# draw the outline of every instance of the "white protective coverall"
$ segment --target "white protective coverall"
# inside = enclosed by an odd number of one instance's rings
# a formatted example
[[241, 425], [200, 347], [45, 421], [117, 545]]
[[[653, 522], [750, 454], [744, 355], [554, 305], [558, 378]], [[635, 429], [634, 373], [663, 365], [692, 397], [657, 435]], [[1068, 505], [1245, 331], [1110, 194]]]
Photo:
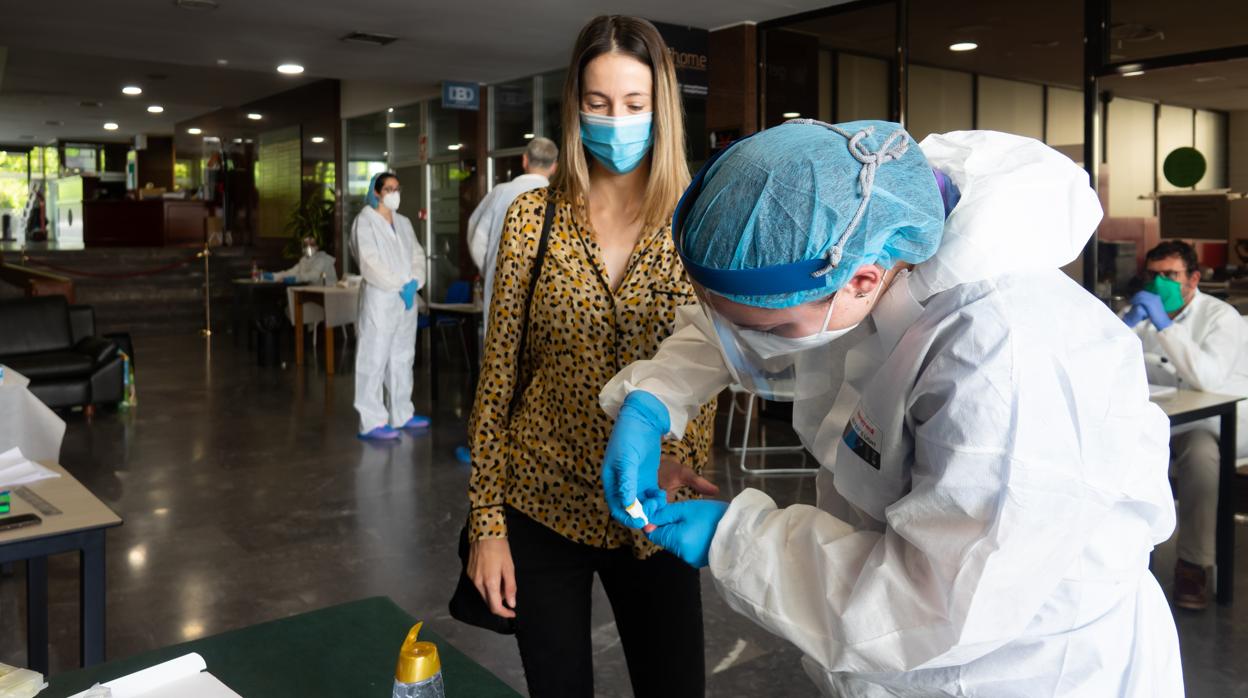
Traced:
[[[412, 401], [413, 365], [418, 314], [416, 305], [407, 311], [399, 292], [409, 280], [415, 279], [419, 288], [423, 288], [426, 276], [426, 255], [408, 218], [395, 211], [393, 228], [372, 206], [366, 206], [353, 223], [351, 238], [353, 255], [358, 262], [362, 278], [357, 326], [357, 347], [354, 406], [360, 416], [360, 434], [388, 423], [395, 428], [403, 426], [414, 414]], [[389, 410], [383, 401], [383, 388], [388, 395]]]
[[549, 186], [549, 179], [543, 175], [526, 173], [493, 188], [480, 203], [470, 217], [468, 225], [468, 244], [471, 257], [482, 273], [483, 281], [483, 299], [486, 324], [488, 329], [489, 311], [497, 254], [508, 210], [516, 198], [530, 190]]
[[[296, 284], [305, 285], [322, 285], [322, 278], [324, 285], [330, 286], [337, 283], [337, 274], [334, 266], [335, 258], [322, 250], [318, 250], [310, 257], [301, 255], [298, 261], [292, 268], [273, 274], [279, 281], [287, 277], [295, 277]], [[311, 303], [305, 303], [303, 309], [303, 320], [305, 325], [314, 325], [324, 320], [324, 311], [319, 305]], [[287, 315], [289, 320], [294, 321], [291, 309], [287, 307]]]
[[[938, 253], [895, 282], [862, 325], [821, 352], [799, 354], [799, 384], [826, 384], [827, 392], [794, 403], [794, 426], [821, 465], [819, 508], [797, 505], [780, 510], [768, 495], [749, 488], [736, 497], [715, 532], [708, 560], [718, 588], [731, 607], [800, 647], [808, 672], [827, 695], [853, 696], [1178, 696], [1184, 693], [1177, 636], [1167, 601], [1148, 568], [1150, 551], [1174, 530], [1175, 513], [1167, 478], [1167, 419], [1149, 400], [1139, 342], [1106, 307], [1058, 270], [1077, 256], [1102, 215], [1085, 173], [1067, 158], [1029, 138], [973, 130], [929, 137], [920, 145], [928, 159], [958, 185], [962, 198], [949, 217]], [[611, 415], [633, 388], [651, 391], [670, 409], [673, 436], [679, 436], [696, 408], [731, 382], [708, 320], [697, 307], [681, 308], [675, 331], [652, 360], [631, 364], [604, 388], [600, 401]]]

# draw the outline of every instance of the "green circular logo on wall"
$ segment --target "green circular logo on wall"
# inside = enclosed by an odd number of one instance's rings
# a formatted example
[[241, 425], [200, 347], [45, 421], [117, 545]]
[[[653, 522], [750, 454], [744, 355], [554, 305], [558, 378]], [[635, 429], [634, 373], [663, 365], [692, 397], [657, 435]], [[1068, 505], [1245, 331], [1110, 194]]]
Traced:
[[1206, 159], [1197, 149], [1190, 147], [1181, 147], [1172, 151], [1165, 159], [1163, 165], [1163, 171], [1165, 178], [1171, 185], [1181, 188], [1188, 188], [1193, 186], [1203, 178], [1207, 169]]

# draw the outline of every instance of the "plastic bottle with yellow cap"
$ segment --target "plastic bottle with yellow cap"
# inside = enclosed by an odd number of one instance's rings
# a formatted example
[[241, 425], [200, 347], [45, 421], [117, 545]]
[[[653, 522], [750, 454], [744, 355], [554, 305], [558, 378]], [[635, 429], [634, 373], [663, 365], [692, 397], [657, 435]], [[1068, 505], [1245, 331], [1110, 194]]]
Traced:
[[445, 698], [445, 691], [438, 651], [434, 642], [418, 641], [418, 635], [423, 623], [418, 622], [411, 629], [401, 647], [396, 668], [392, 698]]

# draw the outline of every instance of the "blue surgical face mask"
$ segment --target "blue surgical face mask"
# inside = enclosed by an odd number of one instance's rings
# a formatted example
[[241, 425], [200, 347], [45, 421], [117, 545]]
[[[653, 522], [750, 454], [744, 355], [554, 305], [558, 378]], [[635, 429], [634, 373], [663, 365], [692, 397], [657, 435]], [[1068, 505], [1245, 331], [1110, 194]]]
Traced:
[[635, 169], [649, 151], [653, 140], [652, 125], [653, 112], [621, 117], [600, 116], [581, 112], [581, 132], [582, 142], [595, 158], [610, 171], [616, 174], [625, 174]]

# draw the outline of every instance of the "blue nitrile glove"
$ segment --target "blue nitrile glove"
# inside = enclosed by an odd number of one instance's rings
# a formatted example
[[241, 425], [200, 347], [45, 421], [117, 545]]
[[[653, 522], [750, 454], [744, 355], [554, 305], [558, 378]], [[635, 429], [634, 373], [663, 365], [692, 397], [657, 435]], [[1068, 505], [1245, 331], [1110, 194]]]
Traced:
[[1133, 304], [1129, 309], [1121, 318], [1127, 326], [1133, 328], [1149, 316], [1143, 307]]
[[706, 567], [709, 563], [709, 551], [718, 525], [729, 507], [727, 502], [715, 500], [693, 500], [655, 506], [662, 500], [663, 493], [650, 490], [644, 503], [651, 523], [656, 527], [647, 534], [650, 540], [695, 568]]
[[261, 272], [261, 279], [264, 281], [274, 281], [275, 277], [273, 273], [269, 272]]
[[637, 390], [630, 393], [622, 403], [604, 456], [603, 476], [604, 494], [613, 518], [631, 528], [643, 528], [644, 521], [629, 514], [626, 510], [647, 490], [656, 488], [662, 438], [670, 429], [670, 419], [667, 408], [659, 399], [649, 392]]
[[409, 280], [401, 289], [399, 293], [403, 300], [405, 305], [405, 310], [411, 311], [414, 304], [415, 296], [417, 289], [417, 282], [414, 280]]
[[1147, 291], [1139, 291], [1132, 297], [1131, 302], [1135, 308], [1141, 308], [1158, 331], [1162, 331], [1174, 323], [1164, 309], [1161, 296]]

